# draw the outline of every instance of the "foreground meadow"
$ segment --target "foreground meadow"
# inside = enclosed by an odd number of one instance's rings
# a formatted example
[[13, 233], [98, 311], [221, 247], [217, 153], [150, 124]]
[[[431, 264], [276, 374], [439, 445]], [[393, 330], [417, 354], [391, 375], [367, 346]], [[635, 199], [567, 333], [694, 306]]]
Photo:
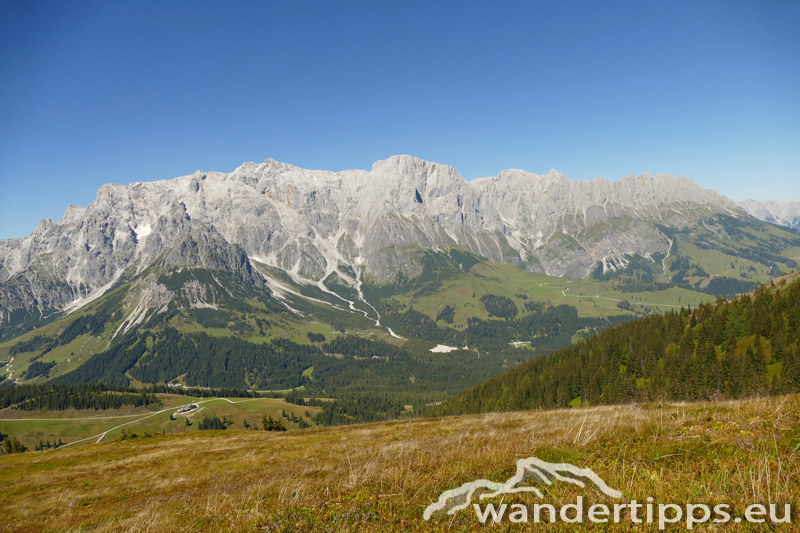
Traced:
[[[791, 522], [703, 524], [695, 529], [721, 531], [797, 531], [800, 484], [800, 396], [729, 402], [598, 407], [567, 410], [519, 412], [415, 420], [275, 433], [260, 431], [207, 431], [168, 435], [0, 457], [0, 531], [423, 531], [526, 530], [534, 527], [557, 531], [657, 531], [657, 524], [633, 524], [628, 516], [620, 524], [511, 524], [506, 518], [500, 526], [482, 525], [471, 507], [452, 516], [440, 514], [425, 522], [422, 512], [445, 491], [480, 478], [503, 482], [514, 474], [517, 459], [535, 456], [547, 462], [568, 463], [590, 469], [623, 495], [620, 501], [653, 499], [654, 503], [728, 503], [732, 516], [743, 516], [747, 504], [775, 504], [792, 506]], [[586, 505], [616, 502], [598, 491], [558, 482], [542, 488], [545, 502], [559, 506], [583, 496]], [[493, 503], [521, 503], [530, 507], [543, 501], [528, 493], [495, 498]], [[672, 530], [686, 530], [683, 522], [667, 527]]]

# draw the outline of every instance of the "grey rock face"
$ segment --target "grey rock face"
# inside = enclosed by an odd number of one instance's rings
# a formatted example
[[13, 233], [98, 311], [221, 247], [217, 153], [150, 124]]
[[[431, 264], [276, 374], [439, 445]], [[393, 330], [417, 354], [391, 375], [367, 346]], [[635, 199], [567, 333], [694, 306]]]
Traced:
[[778, 225], [796, 229], [800, 229], [800, 201], [784, 200], [770, 200], [762, 202], [751, 200], [747, 200], [738, 203], [746, 212], [757, 219]]
[[88, 208], [69, 206], [60, 222], [45, 220], [29, 237], [0, 241], [0, 325], [14, 309], [40, 310], [63, 307], [113, 283], [127, 267], [140, 271], [158, 260], [164, 265], [201, 265], [211, 268], [223, 268], [252, 283], [261, 282], [250, 266], [250, 258], [284, 269], [293, 276], [315, 282], [323, 279], [341, 265], [349, 265], [379, 284], [393, 281], [400, 271], [409, 276], [421, 272], [421, 265], [403, 257], [404, 247], [440, 248], [457, 244], [494, 261], [510, 263], [526, 262], [527, 268], [547, 274], [583, 278], [599, 262], [622, 254], [666, 252], [669, 242], [653, 223], [683, 228], [714, 212], [745, 216], [734, 202], [683, 177], [632, 175], [613, 183], [601, 178], [590, 181], [571, 181], [556, 171], [541, 175], [510, 169], [497, 176], [466, 182], [455, 169], [409, 156], [396, 156], [375, 163], [372, 170], [323, 171], [303, 169], [269, 159], [260, 164], [246, 163], [230, 173], [200, 172], [170, 180], [103, 186]]

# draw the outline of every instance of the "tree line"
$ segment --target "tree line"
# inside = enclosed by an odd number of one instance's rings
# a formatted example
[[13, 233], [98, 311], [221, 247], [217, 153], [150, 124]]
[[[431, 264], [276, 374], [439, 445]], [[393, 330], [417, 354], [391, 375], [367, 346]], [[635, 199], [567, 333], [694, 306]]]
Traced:
[[137, 407], [160, 403], [159, 399], [151, 392], [125, 387], [110, 387], [101, 383], [76, 385], [30, 385], [26, 384], [5, 388], [0, 388], [0, 408], [11, 408], [29, 411], [40, 410], [57, 411], [69, 409], [119, 409], [125, 406]]

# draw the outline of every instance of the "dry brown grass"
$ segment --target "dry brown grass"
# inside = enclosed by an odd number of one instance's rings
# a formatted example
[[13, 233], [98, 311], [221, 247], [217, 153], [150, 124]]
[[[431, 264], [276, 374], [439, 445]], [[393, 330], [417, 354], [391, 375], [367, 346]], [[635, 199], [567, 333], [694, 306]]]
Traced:
[[[202, 432], [44, 452], [0, 457], [0, 531], [465, 531], [485, 529], [470, 510], [424, 522], [422, 512], [442, 492], [481, 477], [503, 482], [513, 474], [517, 459], [534, 455], [549, 462], [567, 462], [592, 469], [611, 486], [622, 491], [624, 500], [652, 498], [663, 503], [726, 503], [740, 516], [748, 503], [799, 503], [800, 396], [735, 402], [603, 407], [570, 410], [507, 413], [431, 419], [287, 432]], [[561, 484], [546, 489], [547, 503], [572, 503], [578, 492]], [[653, 530], [628, 523], [600, 530]], [[601, 495], [584, 490], [587, 501], [608, 503]], [[531, 496], [519, 496], [505, 502], [534, 503]], [[752, 530], [730, 523], [714, 530]], [[554, 524], [552, 531], [566, 530], [565, 524]], [[776, 530], [793, 531], [783, 523]]]

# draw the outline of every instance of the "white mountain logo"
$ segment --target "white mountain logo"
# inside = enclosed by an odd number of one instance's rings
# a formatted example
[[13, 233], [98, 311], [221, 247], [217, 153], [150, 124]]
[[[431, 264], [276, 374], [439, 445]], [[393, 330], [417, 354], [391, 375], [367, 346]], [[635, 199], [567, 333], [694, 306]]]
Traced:
[[453, 515], [459, 510], [467, 508], [475, 497], [482, 499], [493, 498], [500, 495], [524, 492], [532, 492], [540, 498], [545, 497], [537, 487], [527, 484], [531, 482], [551, 485], [553, 481], [562, 481], [574, 484], [584, 489], [588, 481], [606, 495], [613, 498], [620, 498], [622, 493], [610, 487], [590, 469], [582, 469], [568, 463], [549, 463], [534, 457], [517, 460], [516, 474], [504, 483], [500, 483], [482, 479], [466, 483], [457, 488], [443, 492], [436, 503], [429, 505], [424, 512], [423, 518], [428, 521], [434, 513], [445, 512], [449, 515]]

